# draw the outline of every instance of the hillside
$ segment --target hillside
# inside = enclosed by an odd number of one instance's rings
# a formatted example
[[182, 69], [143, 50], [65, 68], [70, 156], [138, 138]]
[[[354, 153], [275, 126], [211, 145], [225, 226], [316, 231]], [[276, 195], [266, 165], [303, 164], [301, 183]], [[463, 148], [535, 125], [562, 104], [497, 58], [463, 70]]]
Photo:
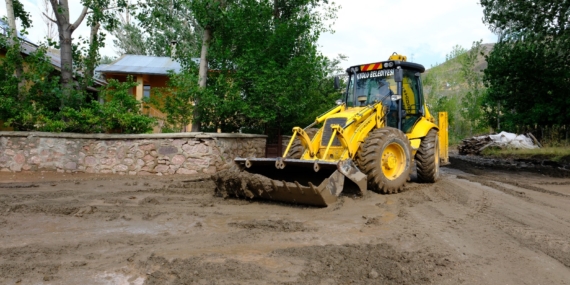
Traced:
[[[447, 75], [451, 78], [453, 78], [454, 74], [459, 71], [460, 66], [456, 59], [456, 57], [462, 55], [461, 50], [459, 55], [454, 56], [453, 51], [446, 57], [453, 57], [440, 64], [427, 68], [423, 76], [433, 72], [442, 73]], [[482, 72], [487, 67], [487, 63], [485, 59], [484, 55], [478, 54], [477, 58], [473, 67], [472, 70]], [[485, 43], [481, 45], [482, 50], [486, 56], [494, 47], [495, 43]], [[471, 50], [463, 50], [463, 52], [468, 52]]]
[[[494, 45], [492, 42], [486, 44], [474, 45], [473, 49], [468, 50], [458, 46], [453, 47], [452, 51], [446, 56], [447, 60], [443, 63], [429, 68], [422, 76], [425, 97], [431, 112], [447, 111], [449, 116], [450, 136], [451, 142], [457, 142], [466, 137], [479, 133], [490, 131], [487, 129], [483, 129], [479, 125], [482, 113], [480, 106], [484, 87], [482, 83], [483, 70], [488, 66], [484, 56], [491, 51]], [[472, 78], [471, 85], [468, 84], [467, 77]]]

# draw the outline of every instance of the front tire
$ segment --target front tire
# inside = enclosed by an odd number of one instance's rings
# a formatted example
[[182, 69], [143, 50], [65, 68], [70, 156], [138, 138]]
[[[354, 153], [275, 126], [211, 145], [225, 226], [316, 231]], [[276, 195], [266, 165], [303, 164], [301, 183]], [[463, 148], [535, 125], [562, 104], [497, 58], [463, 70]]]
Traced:
[[440, 164], [439, 151], [439, 140], [438, 131], [435, 129], [431, 129], [428, 133], [422, 140], [419, 148], [415, 156], [417, 172], [417, 176], [418, 182], [425, 183], [434, 183], [439, 177], [439, 168]]
[[411, 173], [411, 148], [409, 140], [404, 133], [397, 129], [389, 127], [372, 130], [360, 147], [356, 156], [356, 162], [363, 172], [367, 175], [368, 189], [385, 194], [401, 192]]

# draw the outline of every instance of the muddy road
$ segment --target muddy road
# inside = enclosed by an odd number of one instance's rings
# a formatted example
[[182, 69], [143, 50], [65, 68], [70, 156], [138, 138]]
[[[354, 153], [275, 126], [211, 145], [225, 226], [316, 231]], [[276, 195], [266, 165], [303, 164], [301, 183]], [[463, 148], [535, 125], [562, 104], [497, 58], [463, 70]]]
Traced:
[[538, 174], [491, 171], [465, 168], [442, 168], [443, 178], [435, 184], [409, 183], [405, 192], [393, 195], [370, 193], [362, 198], [346, 196], [329, 208], [314, 208], [259, 201], [247, 201], [214, 197], [214, 184], [205, 176], [140, 177], [77, 175], [49, 173], [22, 174], [0, 173], [0, 284], [570, 284], [570, 178], [552, 178]]

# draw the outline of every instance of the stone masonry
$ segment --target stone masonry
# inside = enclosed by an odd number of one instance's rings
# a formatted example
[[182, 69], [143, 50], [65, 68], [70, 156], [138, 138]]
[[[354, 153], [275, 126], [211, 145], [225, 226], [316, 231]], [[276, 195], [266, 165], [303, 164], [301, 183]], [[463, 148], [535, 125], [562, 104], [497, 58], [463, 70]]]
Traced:
[[111, 173], [137, 175], [158, 175], [181, 174], [212, 173], [232, 167], [234, 157], [265, 157], [266, 136], [245, 134], [193, 133], [131, 135], [50, 133], [34, 132], [0, 132], [0, 171], [9, 172], [32, 171], [82, 172], [91, 173]]

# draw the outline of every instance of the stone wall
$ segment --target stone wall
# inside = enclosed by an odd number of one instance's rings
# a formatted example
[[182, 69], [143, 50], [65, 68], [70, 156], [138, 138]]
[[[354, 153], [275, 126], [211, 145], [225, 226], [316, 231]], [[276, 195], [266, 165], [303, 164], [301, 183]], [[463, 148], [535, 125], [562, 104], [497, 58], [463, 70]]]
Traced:
[[133, 175], [150, 175], [213, 173], [231, 167], [234, 157], [265, 157], [266, 136], [260, 135], [238, 134], [197, 133], [157, 134], [131, 135], [86, 134], [51, 133], [33, 132], [0, 132], [0, 171], [45, 171], [128, 174]]

